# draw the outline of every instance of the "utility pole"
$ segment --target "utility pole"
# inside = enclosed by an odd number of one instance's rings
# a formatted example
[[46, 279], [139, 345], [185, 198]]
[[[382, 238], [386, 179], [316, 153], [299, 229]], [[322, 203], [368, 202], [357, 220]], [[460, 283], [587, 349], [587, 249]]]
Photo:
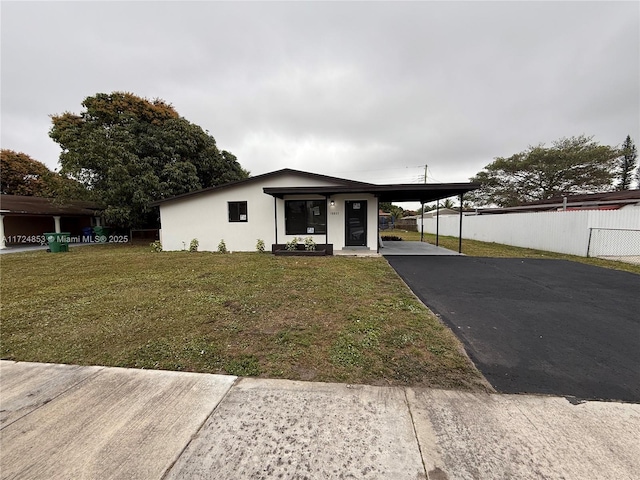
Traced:
[[[424, 240], [424, 202], [421, 202], [421, 230], [420, 241], [423, 242]], [[428, 166], [429, 165], [425, 164], [424, 181], [425, 185], [427, 182], [427, 172]]]

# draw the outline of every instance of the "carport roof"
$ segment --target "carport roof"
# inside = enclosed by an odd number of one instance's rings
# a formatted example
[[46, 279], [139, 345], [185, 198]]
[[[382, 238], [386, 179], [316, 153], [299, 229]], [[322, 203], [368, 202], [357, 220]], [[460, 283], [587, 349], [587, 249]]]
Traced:
[[337, 194], [356, 193], [364, 193], [376, 195], [383, 202], [404, 202], [408, 201], [425, 203], [466, 193], [477, 189], [481, 186], [476, 183], [443, 183], [439, 184], [394, 184], [376, 185], [372, 184], [311, 187], [267, 187], [263, 188], [264, 193], [281, 199], [286, 195], [307, 195], [311, 194], [327, 196]]
[[10, 195], [4, 194], [0, 196], [0, 213], [3, 215], [49, 215], [72, 216], [95, 216], [102, 207], [94, 202], [80, 201], [61, 201], [51, 198], [28, 196]]

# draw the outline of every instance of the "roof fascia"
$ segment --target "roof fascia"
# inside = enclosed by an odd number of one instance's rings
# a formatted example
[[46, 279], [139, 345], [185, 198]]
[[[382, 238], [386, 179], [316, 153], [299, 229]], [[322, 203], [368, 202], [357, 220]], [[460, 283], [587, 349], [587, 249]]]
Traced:
[[355, 186], [360, 185], [372, 185], [368, 183], [334, 177], [292, 169], [287, 168], [232, 182], [178, 195], [165, 199], [149, 203], [150, 206], [158, 206], [164, 203], [188, 197], [221, 190], [243, 184], [250, 183], [276, 176], [288, 174], [304, 177], [334, 182], [347, 186], [351, 185]]

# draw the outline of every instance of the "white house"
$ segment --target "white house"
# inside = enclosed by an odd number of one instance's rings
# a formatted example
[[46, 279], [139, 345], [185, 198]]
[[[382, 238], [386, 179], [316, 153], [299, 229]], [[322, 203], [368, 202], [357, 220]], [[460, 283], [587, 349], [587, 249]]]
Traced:
[[231, 183], [173, 197], [151, 204], [160, 208], [161, 230], [161, 242], [164, 250], [187, 250], [192, 239], [197, 239], [201, 251], [216, 251], [222, 239], [229, 251], [255, 251], [258, 239], [273, 249], [290, 241], [296, 237], [310, 237], [319, 245], [327, 245], [329, 251], [354, 250], [378, 251], [378, 218], [379, 202], [398, 201], [419, 201], [423, 203], [456, 195], [460, 195], [479, 187], [475, 184], [411, 184], [377, 185], [289, 169], [284, 169]]

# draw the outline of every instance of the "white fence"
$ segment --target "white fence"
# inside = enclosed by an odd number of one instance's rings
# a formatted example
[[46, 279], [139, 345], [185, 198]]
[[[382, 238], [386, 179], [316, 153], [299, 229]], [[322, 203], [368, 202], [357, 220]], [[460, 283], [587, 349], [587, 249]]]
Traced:
[[[640, 207], [628, 207], [620, 210], [610, 211], [591, 210], [481, 215], [467, 215], [463, 216], [462, 234], [463, 238], [556, 252], [588, 257], [590, 236], [596, 235], [591, 229], [606, 229], [632, 231], [626, 234], [607, 237], [606, 241], [598, 240], [597, 256], [620, 255], [623, 250], [625, 255], [640, 255]], [[439, 234], [445, 236], [459, 236], [459, 216], [440, 216], [439, 223]], [[424, 218], [424, 232], [436, 234], [436, 218]], [[418, 232], [421, 228], [421, 219], [417, 218]]]

